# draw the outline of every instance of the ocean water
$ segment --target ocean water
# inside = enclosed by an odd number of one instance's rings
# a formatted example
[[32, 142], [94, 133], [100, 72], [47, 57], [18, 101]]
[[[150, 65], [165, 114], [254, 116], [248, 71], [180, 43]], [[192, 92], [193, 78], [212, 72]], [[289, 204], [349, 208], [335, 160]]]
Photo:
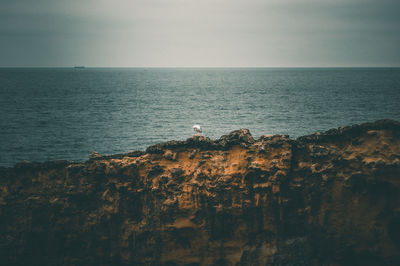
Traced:
[[168, 68], [97, 68], [75, 69], [64, 68], [42, 69], [2, 68], [0, 72], [0, 166], [10, 166], [23, 160], [40, 161], [63, 159], [85, 161], [94, 150], [104, 155], [145, 149], [149, 145], [169, 140], [182, 140], [191, 137], [193, 124], [202, 124], [204, 135], [214, 139], [240, 128], [248, 128], [255, 138], [265, 134], [289, 134], [292, 138], [345, 125], [357, 124], [387, 118], [400, 120], [400, 68], [260, 68], [227, 69], [219, 68], [180, 69]]

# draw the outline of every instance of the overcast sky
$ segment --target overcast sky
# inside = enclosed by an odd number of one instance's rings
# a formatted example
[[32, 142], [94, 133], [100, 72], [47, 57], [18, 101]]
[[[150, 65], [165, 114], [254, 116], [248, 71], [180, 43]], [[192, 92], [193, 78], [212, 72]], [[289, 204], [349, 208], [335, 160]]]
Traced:
[[70, 66], [77, 65], [113, 67], [162, 67], [166, 66], [187, 67], [236, 67], [367, 66], [400, 66], [400, 0], [106, 0], [0, 0], [0, 66]]

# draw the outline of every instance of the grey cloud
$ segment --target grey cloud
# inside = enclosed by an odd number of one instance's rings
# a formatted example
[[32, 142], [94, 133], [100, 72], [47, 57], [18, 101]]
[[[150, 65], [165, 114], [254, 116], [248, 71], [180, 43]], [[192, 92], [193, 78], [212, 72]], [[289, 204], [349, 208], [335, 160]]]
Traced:
[[100, 0], [71, 0], [67, 1], [41, 0], [1, 0], [0, 5], [0, 66], [66, 66], [80, 64], [91, 66], [400, 66], [400, 18], [397, 14], [400, 9], [400, 2], [393, 0], [340, 0], [336, 1], [306, 0], [289, 0], [285, 1], [271, 0], [205, 0], [201, 1], [189, 0], [118, 0], [114, 1]]

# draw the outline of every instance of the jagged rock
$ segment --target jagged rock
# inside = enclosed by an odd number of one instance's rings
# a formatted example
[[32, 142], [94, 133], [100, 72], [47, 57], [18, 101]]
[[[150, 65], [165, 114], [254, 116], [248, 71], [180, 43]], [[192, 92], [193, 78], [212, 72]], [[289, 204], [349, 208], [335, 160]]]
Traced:
[[204, 136], [199, 135], [195, 135], [190, 138], [188, 138], [185, 142], [185, 147], [191, 148], [190, 147], [198, 148], [202, 150], [209, 149], [211, 149], [215, 147], [215, 143], [209, 138]]
[[99, 152], [93, 151], [89, 158], [90, 158], [91, 160], [96, 159], [103, 157], [98, 153]]
[[376, 122], [330, 130], [292, 140], [287, 135], [261, 136], [256, 142], [246, 129], [237, 130], [214, 141], [204, 136], [194, 136], [184, 141], [171, 141], [151, 146], [146, 151], [104, 156], [95, 153], [89, 161], [77, 163], [58, 161], [42, 163], [28, 162], [19, 163], [12, 168], [0, 168], [0, 256], [2, 265], [244, 265], [352, 265], [357, 264], [400, 265], [400, 122], [384, 120]]
[[239, 145], [241, 144], [245, 146], [249, 144], [251, 144], [255, 142], [253, 138], [248, 129], [242, 129], [231, 132], [230, 134], [222, 136], [219, 140], [216, 141], [216, 144], [221, 146], [224, 148], [228, 148], [234, 145]]
[[177, 157], [177, 153], [173, 152], [169, 150], [167, 150], [164, 154], [164, 158], [168, 160], [175, 161]]

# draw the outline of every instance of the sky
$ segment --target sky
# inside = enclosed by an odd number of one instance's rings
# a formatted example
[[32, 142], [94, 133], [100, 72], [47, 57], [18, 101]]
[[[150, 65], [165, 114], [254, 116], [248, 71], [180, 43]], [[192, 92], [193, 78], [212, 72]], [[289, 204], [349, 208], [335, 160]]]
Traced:
[[400, 0], [395, 0], [0, 0], [0, 67], [58, 67], [80, 65], [96, 67], [349, 67], [355, 66], [366, 67], [400, 66]]

